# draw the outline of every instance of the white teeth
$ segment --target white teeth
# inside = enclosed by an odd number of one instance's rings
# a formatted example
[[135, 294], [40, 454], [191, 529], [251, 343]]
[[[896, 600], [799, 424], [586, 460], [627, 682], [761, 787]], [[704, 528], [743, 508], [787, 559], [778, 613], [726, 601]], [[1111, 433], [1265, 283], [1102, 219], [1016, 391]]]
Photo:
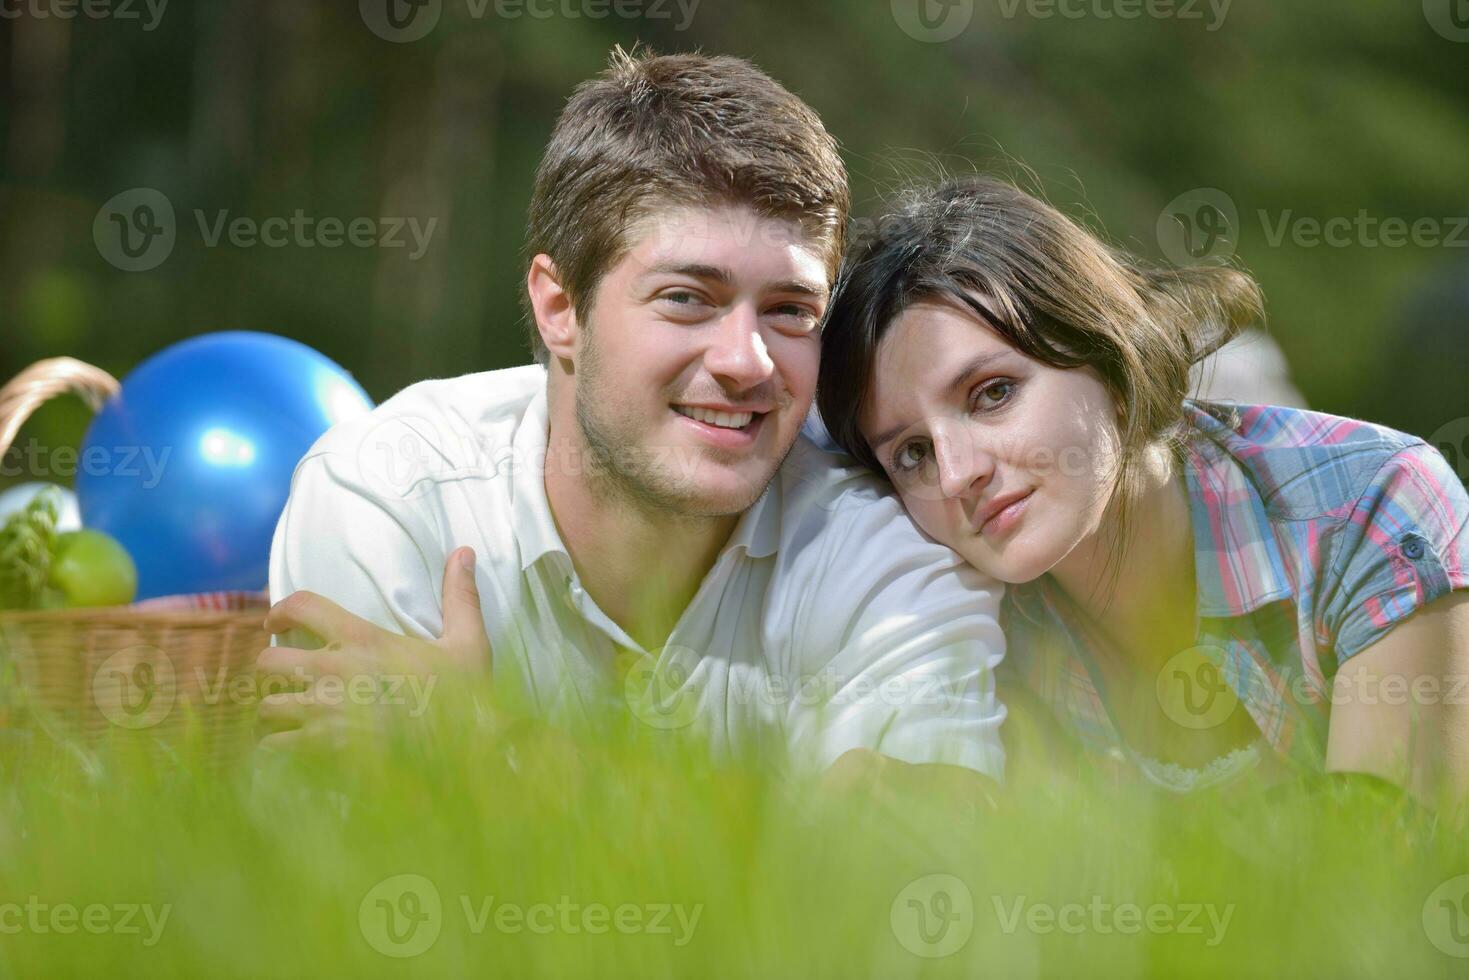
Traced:
[[734, 413], [718, 412], [696, 407], [674, 406], [674, 410], [686, 416], [718, 427], [738, 429], [743, 428], [753, 420], [755, 414], [747, 412]]

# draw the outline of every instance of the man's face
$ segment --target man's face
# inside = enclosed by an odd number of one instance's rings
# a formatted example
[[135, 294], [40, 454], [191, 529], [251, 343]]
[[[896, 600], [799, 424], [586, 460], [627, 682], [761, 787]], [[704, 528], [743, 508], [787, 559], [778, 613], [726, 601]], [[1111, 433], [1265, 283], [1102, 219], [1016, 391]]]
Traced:
[[819, 327], [828, 297], [827, 273], [818, 245], [794, 222], [762, 217], [742, 206], [666, 211], [641, 224], [626, 255], [602, 279], [582, 325], [574, 368], [576, 419], [597, 471], [604, 474], [609, 488], [648, 508], [691, 518], [738, 514], [758, 499], [796, 439], [813, 397], [819, 357]]

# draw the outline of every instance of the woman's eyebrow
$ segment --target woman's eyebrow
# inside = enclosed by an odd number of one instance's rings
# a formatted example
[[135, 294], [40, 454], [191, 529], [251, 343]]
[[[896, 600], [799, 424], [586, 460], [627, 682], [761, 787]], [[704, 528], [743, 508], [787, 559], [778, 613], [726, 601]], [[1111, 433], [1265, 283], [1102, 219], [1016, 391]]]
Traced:
[[[995, 351], [975, 356], [966, 362], [954, 375], [945, 390], [951, 391], [964, 385], [970, 378], [993, 362], [1007, 356], [1008, 351]], [[904, 422], [884, 430], [871, 445], [874, 453], [913, 423]]]
[[1010, 351], [994, 351], [989, 353], [977, 355], [964, 364], [955, 374], [949, 383], [946, 390], [951, 390], [963, 386], [970, 377], [982, 370], [991, 363], [1006, 356]]

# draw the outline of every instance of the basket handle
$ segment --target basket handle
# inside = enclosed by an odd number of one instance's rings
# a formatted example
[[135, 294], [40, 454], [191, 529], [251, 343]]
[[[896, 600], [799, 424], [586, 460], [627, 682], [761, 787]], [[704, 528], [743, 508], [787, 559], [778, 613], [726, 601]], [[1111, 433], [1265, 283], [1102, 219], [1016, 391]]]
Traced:
[[57, 357], [36, 362], [16, 376], [0, 390], [0, 457], [9, 451], [24, 422], [45, 402], [60, 395], [70, 393], [77, 395], [95, 411], [100, 411], [104, 402], [120, 389], [120, 383], [106, 371], [70, 357]]

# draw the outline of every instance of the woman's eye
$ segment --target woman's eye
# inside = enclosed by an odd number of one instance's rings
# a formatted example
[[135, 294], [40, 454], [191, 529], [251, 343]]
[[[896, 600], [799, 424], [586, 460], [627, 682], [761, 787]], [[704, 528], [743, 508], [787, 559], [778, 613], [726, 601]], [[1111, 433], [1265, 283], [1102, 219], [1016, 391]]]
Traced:
[[1014, 381], [1004, 380], [992, 382], [984, 386], [977, 391], [974, 400], [974, 406], [976, 410], [996, 407], [1004, 403], [1012, 396], [1015, 385]]
[[900, 447], [893, 457], [894, 466], [901, 472], [907, 472], [921, 464], [924, 457], [924, 452], [922, 444], [917, 442], [909, 442]]

